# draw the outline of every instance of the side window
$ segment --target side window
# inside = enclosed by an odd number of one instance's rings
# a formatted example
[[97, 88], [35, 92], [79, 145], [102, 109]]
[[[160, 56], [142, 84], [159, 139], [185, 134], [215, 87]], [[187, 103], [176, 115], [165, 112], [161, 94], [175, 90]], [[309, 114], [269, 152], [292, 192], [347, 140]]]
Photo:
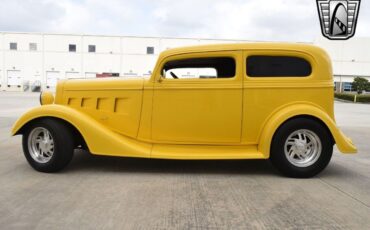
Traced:
[[310, 75], [312, 71], [312, 68], [309, 62], [303, 58], [290, 56], [270, 56], [254, 55], [247, 58], [247, 75], [251, 77], [306, 77]]
[[235, 76], [236, 68], [236, 64], [234, 59], [229, 57], [216, 57], [214, 58], [197, 58], [177, 60], [167, 62], [164, 66], [162, 71], [163, 73], [162, 77], [169, 79], [187, 79], [191, 78], [196, 79], [222, 78], [231, 78]]

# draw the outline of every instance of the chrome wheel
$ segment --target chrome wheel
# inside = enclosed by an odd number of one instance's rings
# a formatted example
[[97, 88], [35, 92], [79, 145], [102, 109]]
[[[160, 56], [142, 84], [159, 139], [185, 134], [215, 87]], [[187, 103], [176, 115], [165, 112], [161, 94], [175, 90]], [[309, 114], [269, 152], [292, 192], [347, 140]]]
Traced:
[[285, 155], [288, 161], [295, 166], [300, 167], [307, 167], [313, 165], [317, 161], [321, 154], [322, 150], [322, 146], [320, 138], [313, 132], [309, 130], [305, 129], [300, 129], [290, 134], [286, 140], [284, 148]]
[[28, 140], [28, 149], [30, 154], [33, 159], [34, 160], [39, 163], [45, 163], [49, 162], [52, 157], [54, 153], [54, 140], [52, 136], [46, 128], [38, 127], [32, 130], [29, 135]]

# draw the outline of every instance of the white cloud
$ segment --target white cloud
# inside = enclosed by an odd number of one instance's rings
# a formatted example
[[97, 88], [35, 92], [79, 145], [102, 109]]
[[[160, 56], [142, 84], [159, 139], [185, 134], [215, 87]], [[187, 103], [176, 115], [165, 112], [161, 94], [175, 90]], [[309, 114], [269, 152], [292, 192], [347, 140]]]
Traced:
[[0, 31], [37, 31], [41, 29], [41, 28], [50, 29], [54, 21], [61, 17], [65, 14], [65, 9], [49, 1], [43, 1], [21, 0], [0, 0]]
[[[1, 0], [0, 15], [0, 31], [27, 31], [69, 33], [110, 34], [160, 36], [246, 39], [250, 40], [293, 41], [311, 41], [316, 37], [321, 35], [315, 0], [243, 0], [190, 0], [184, 1], [162, 0], [153, 1], [147, 0], [104, 0], [60, 0], [56, 1], [48, 0]], [[370, 36], [370, 1], [362, 1], [360, 16], [357, 31], [357, 36]]]

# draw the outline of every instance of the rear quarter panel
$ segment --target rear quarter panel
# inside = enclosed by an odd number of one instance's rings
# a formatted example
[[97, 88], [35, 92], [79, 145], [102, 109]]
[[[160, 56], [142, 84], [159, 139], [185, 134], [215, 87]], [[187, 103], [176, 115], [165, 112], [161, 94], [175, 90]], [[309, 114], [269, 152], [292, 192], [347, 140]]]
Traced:
[[[307, 103], [312, 104], [328, 114], [330, 118], [334, 120], [334, 113], [333, 109], [334, 97], [334, 84], [332, 78], [332, 69], [329, 58], [323, 50], [313, 47], [309, 47], [299, 51], [291, 49], [285, 50], [272, 49], [266, 50], [246, 50], [244, 53], [244, 62], [249, 55], [287, 56], [292, 56], [301, 57], [309, 61], [312, 67], [312, 72], [310, 76], [306, 77], [249, 77], [246, 73], [246, 63], [244, 63], [243, 101], [243, 119], [242, 144], [258, 144], [260, 141], [260, 137], [268, 121], [281, 109], [290, 104], [294, 104]], [[275, 130], [271, 130], [273, 133]]]

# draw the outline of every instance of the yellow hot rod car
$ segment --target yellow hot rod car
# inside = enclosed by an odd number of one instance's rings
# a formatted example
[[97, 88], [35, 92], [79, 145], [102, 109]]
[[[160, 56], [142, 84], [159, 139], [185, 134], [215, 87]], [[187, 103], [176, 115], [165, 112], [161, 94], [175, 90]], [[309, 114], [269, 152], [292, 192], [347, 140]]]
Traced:
[[249, 43], [245, 44], [211, 45], [179, 48], [164, 51], [159, 57], [156, 66], [150, 79], [126, 79], [122, 78], [81, 80], [62, 80], [57, 85], [55, 97], [49, 91], [40, 94], [40, 106], [29, 111], [16, 121], [12, 130], [13, 135], [23, 134], [23, 146], [25, 157], [34, 169], [44, 172], [54, 172], [62, 169], [69, 163], [76, 148], [84, 148], [93, 154], [115, 156], [172, 159], [271, 159], [272, 163], [285, 175], [295, 177], [311, 177], [322, 171], [330, 161], [335, 143], [342, 153], [355, 153], [357, 150], [352, 141], [337, 128], [334, 118], [334, 90], [331, 61], [326, 53], [321, 49], [312, 45], [276, 43]]

